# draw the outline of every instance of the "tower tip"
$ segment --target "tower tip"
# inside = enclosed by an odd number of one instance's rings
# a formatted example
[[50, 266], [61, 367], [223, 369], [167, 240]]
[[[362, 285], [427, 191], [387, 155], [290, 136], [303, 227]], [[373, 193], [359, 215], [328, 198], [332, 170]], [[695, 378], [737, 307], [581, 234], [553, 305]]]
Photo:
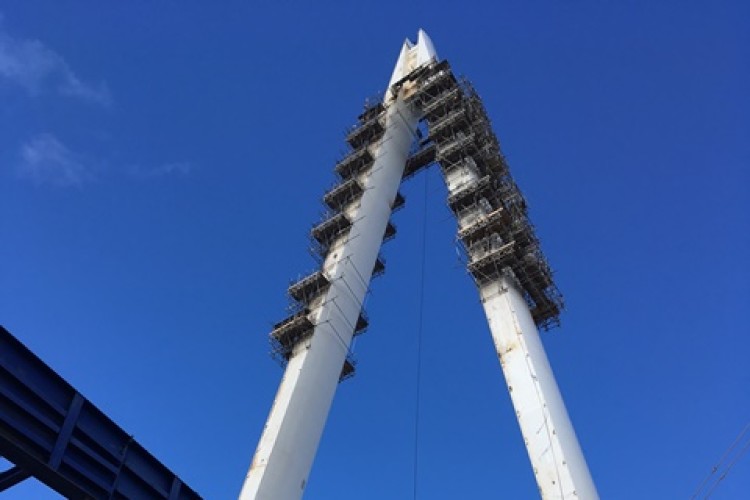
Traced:
[[401, 51], [389, 83], [389, 88], [396, 82], [400, 80], [414, 70], [422, 65], [427, 64], [438, 59], [436, 51], [430, 38], [424, 30], [420, 28], [417, 34], [417, 43], [412, 43], [407, 37], [402, 46]]
[[421, 47], [424, 52], [423, 58], [427, 59], [432, 59], [437, 60], [437, 54], [432, 41], [428, 34], [421, 28], [418, 30], [417, 47]]

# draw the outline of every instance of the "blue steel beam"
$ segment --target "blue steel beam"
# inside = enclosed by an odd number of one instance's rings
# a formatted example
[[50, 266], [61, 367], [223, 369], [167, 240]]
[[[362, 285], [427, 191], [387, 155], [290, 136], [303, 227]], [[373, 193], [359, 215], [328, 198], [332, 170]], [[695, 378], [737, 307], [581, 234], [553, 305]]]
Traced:
[[16, 466], [0, 474], [0, 491], [9, 488], [31, 475], [66, 497], [76, 499], [146, 499], [191, 500], [202, 498], [152, 455], [7, 331], [0, 325], [0, 454]]
[[11, 487], [21, 482], [30, 477], [29, 473], [20, 467], [16, 465], [0, 474], [0, 493]]

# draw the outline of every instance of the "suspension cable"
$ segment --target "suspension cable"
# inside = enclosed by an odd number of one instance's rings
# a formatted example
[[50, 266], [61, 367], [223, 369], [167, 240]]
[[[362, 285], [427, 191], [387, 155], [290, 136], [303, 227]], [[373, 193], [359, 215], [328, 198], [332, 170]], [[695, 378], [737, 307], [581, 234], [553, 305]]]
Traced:
[[[701, 483], [691, 498], [691, 500], [697, 499], [703, 490], [708, 486], [709, 482], [724, 464], [726, 460], [730, 458], [733, 452], [740, 442], [742, 442], [745, 435], [750, 428], [750, 422], [748, 422], [728, 448], [727, 448], [718, 462], [714, 465], [709, 473]], [[712, 493], [722, 480], [724, 480], [728, 473], [735, 464], [744, 454], [750, 446], [750, 441], [749, 439], [729, 463], [724, 471], [712, 484], [703, 498], [709, 498]]]

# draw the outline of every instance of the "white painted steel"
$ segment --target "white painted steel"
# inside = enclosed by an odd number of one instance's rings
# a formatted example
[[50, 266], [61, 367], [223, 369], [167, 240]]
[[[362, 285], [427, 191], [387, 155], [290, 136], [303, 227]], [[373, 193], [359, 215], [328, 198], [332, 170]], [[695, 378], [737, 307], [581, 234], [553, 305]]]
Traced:
[[480, 293], [492, 335], [541, 495], [544, 500], [557, 499], [571, 499], [594, 500], [599, 498], [567, 412], [536, 327], [524, 298], [509, 278], [503, 278], [481, 287]]
[[[239, 498], [243, 500], [292, 500], [302, 496], [335, 392], [382, 240], [419, 117], [419, 112], [404, 105], [403, 98], [411, 90], [407, 85], [396, 95], [386, 94], [385, 133], [382, 140], [370, 148], [376, 163], [359, 178], [366, 190], [360, 201], [344, 209], [353, 224], [349, 234], [333, 244], [324, 264], [324, 271], [332, 284], [328, 292], [312, 306], [311, 318], [316, 325], [313, 337], [297, 346], [287, 366]], [[529, 309], [519, 290], [505, 277], [480, 288], [481, 297], [524, 440], [543, 499], [599, 499]], [[420, 29], [417, 44], [404, 43], [388, 87], [420, 66], [437, 59], [432, 42]], [[446, 179], [450, 191], [455, 192], [478, 178], [471, 164]], [[458, 225], [463, 228], [485, 213], [480, 205], [479, 211], [462, 215]]]
[[[243, 500], [293, 500], [302, 496], [335, 392], [373, 269], [401, 179], [419, 117], [418, 113], [403, 103], [405, 88], [399, 96], [386, 96], [385, 132], [381, 141], [370, 147], [375, 160], [371, 169], [360, 177], [365, 189], [362, 199], [345, 210], [353, 224], [349, 234], [333, 244], [324, 264], [324, 270], [332, 285], [320, 302], [313, 307], [311, 318], [316, 325], [313, 337], [297, 346], [287, 366], [239, 497]], [[405, 41], [391, 81], [397, 81], [422, 64], [435, 59], [434, 50], [425, 33], [421, 32], [417, 44]]]
[[437, 60], [437, 54], [430, 38], [421, 28], [418, 32], [417, 43], [413, 44], [410, 40], [406, 39], [403, 44], [400, 54], [388, 85], [389, 89], [392, 85], [400, 80], [414, 70], [423, 65]]

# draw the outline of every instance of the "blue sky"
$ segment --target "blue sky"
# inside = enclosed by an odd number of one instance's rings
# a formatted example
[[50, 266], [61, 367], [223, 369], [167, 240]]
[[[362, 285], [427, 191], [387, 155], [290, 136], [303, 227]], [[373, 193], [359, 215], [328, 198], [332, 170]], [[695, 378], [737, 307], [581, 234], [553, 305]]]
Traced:
[[[52, 2], [8, 0], [0, 6], [0, 321], [207, 499], [236, 497], [282, 373], [268, 355], [267, 332], [284, 314], [288, 281], [315, 267], [307, 252], [307, 232], [321, 211], [319, 197], [333, 181], [332, 167], [344, 150], [343, 130], [353, 123], [365, 98], [385, 87], [403, 39], [426, 28], [440, 55], [473, 81], [485, 103], [513, 173], [529, 201], [532, 216], [567, 303], [562, 327], [542, 336], [595, 481], [604, 499], [688, 498], [750, 417], [747, 309], [750, 298], [750, 140], [750, 10], [744, 2], [492, 2], [457, 5], [429, 2], [320, 2], [313, 8], [301, 2]], [[456, 256], [452, 221], [437, 170], [405, 183], [406, 208], [394, 217], [400, 235], [386, 247], [387, 273], [374, 283], [368, 307], [372, 328], [357, 342], [358, 375], [340, 386], [311, 476], [306, 499], [411, 499], [421, 226], [427, 224], [418, 498], [535, 498], [536, 488], [474, 286]], [[744, 457], [711, 498], [746, 498], [750, 487], [750, 457]], [[30, 481], [4, 495], [8, 498], [56, 498]]]

